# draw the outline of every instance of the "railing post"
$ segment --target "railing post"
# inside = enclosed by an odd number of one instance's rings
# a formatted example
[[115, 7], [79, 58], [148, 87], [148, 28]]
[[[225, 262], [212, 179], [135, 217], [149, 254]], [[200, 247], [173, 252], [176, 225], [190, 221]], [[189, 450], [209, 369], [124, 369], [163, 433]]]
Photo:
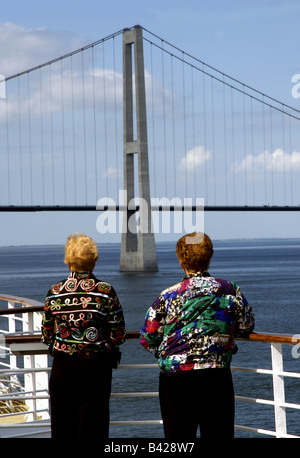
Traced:
[[[27, 372], [24, 376], [24, 387], [26, 392], [31, 392], [31, 396], [35, 396], [36, 394], [35, 377], [35, 373]], [[33, 332], [33, 318], [32, 314], [25, 314], [23, 318], [23, 331], [28, 332]], [[36, 400], [27, 400], [26, 403], [29, 407], [29, 411], [33, 412], [29, 417], [31, 421], [36, 419]], [[34, 355], [29, 355], [24, 355], [24, 368], [28, 370], [34, 367]]]
[[[8, 332], [12, 334], [16, 332], [16, 324], [15, 315], [8, 315]], [[12, 355], [10, 355], [9, 360], [10, 367], [14, 367], [13, 368], [17, 367], [17, 360], [16, 356]], [[15, 302], [11, 301], [8, 301], [8, 309], [14, 308], [15, 306]]]
[[[24, 367], [29, 370], [29, 374], [25, 374], [25, 391], [32, 392], [32, 396], [36, 396], [39, 394], [45, 394], [47, 392], [48, 380], [48, 374], [45, 372], [30, 372], [30, 369], [37, 368], [47, 367], [48, 363], [48, 355], [39, 355], [29, 354], [24, 356]], [[37, 420], [41, 418], [45, 419], [49, 419], [49, 401], [46, 399], [35, 399], [25, 401], [33, 412], [33, 420]], [[40, 330], [41, 322], [42, 318], [40, 313], [36, 312], [26, 314], [23, 323], [23, 330], [32, 333]], [[45, 393], [41, 393], [42, 389]]]
[[285, 402], [284, 376], [280, 375], [283, 369], [282, 344], [276, 343], [271, 343], [271, 356], [272, 360], [273, 382], [274, 405], [275, 423], [276, 437], [281, 437], [287, 433], [286, 420], [286, 412], [285, 407], [282, 406]]

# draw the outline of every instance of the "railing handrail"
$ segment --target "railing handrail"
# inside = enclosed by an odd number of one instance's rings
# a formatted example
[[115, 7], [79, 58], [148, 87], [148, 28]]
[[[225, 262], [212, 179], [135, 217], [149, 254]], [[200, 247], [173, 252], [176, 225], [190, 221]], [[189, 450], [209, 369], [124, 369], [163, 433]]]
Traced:
[[[236, 340], [272, 343], [277, 343], [293, 345], [300, 343], [300, 334], [293, 335], [289, 334], [262, 332], [253, 332], [247, 337], [235, 337]], [[0, 300], [3, 300], [25, 304], [25, 307], [14, 307], [7, 309], [0, 309], [0, 316], [10, 314], [21, 313], [44, 312], [44, 306], [41, 302], [23, 297], [0, 294]], [[27, 343], [40, 341], [41, 335], [36, 334], [26, 336], [22, 335], [6, 336], [7, 343]], [[140, 334], [138, 331], [127, 331], [126, 338], [129, 340], [138, 339]]]
[[[33, 299], [21, 297], [20, 296], [8, 295], [0, 293], [0, 300], [3, 300], [11, 302], [15, 302], [23, 304], [28, 305], [31, 307], [35, 306], [33, 307], [41, 308], [42, 311], [43, 309], [43, 303], [39, 301]], [[10, 310], [14, 310], [12, 307]], [[19, 310], [19, 308], [16, 308], [16, 310]], [[2, 309], [1, 309], [1, 312], [4, 310]], [[5, 314], [5, 313], [0, 313], [1, 314]]]
[[260, 332], [252, 332], [247, 338], [237, 337], [234, 340], [252, 341], [270, 343], [277, 343], [294, 345], [298, 343], [300, 343], [300, 334], [291, 335], [291, 334], [276, 333]]
[[[273, 343], [278, 343], [291, 345], [295, 345], [300, 343], [300, 334], [295, 335], [281, 334], [259, 333], [253, 332], [247, 337], [241, 337], [235, 338], [235, 340], [248, 341], [258, 342]], [[16, 334], [10, 335], [5, 335], [5, 339], [8, 344], [33, 343], [40, 342], [41, 338], [41, 334], [39, 333], [37, 334], [20, 335]], [[140, 333], [137, 331], [127, 331], [126, 336], [126, 340], [132, 340], [139, 339]]]

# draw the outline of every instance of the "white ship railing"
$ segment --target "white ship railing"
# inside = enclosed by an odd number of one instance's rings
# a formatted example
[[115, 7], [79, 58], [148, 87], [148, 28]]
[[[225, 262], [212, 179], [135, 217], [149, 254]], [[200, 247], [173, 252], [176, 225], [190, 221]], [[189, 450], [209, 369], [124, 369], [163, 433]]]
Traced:
[[[0, 415], [0, 437], [27, 437], [31, 435], [35, 437], [45, 437], [50, 435], [50, 426], [48, 380], [50, 370], [47, 349], [40, 341], [40, 329], [43, 310], [43, 304], [29, 299], [1, 294], [0, 301], [6, 301], [6, 307], [0, 308], [0, 319], [2, 324], [0, 332], [0, 386], [2, 390], [0, 397], [0, 406], [7, 405], [7, 412]], [[272, 369], [264, 369], [232, 366], [233, 371], [257, 374], [267, 374], [272, 377], [273, 391], [273, 399], [261, 399], [236, 395], [236, 401], [273, 406], [275, 430], [269, 430], [241, 425], [235, 425], [236, 429], [278, 438], [292, 438], [300, 436], [287, 433], [286, 409], [300, 410], [300, 403], [288, 403], [285, 399], [285, 378], [300, 379], [300, 372], [283, 371], [283, 345], [293, 345], [292, 351], [296, 354], [300, 345], [300, 335], [293, 336], [282, 334], [252, 333], [248, 339], [238, 339], [256, 342], [263, 342], [270, 345]], [[125, 420], [111, 421], [111, 425], [127, 426], [136, 425], [162, 425], [162, 420], [135, 420]], [[111, 397], [151, 397], [158, 396], [158, 392], [120, 392], [112, 393]], [[135, 369], [148, 369], [157, 368], [157, 364], [124, 364], [119, 367], [124, 370]], [[20, 403], [24, 402], [26, 410], [19, 412], [13, 401]], [[138, 339], [138, 332], [128, 332], [127, 339]], [[156, 415], [161, 416], [159, 410]], [[28, 433], [29, 429], [35, 433]], [[18, 385], [19, 379], [23, 382]]]

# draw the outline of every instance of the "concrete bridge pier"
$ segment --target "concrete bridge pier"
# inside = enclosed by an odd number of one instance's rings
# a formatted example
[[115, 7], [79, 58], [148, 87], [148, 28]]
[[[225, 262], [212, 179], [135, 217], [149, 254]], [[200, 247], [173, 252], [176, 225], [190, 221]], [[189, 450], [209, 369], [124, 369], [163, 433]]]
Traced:
[[[133, 29], [125, 30], [123, 34], [123, 95], [124, 139], [124, 193], [125, 199], [123, 203], [126, 208], [123, 214], [123, 229], [121, 246], [120, 271], [157, 271], [158, 267], [154, 234], [152, 228], [151, 202], [149, 176], [147, 129], [145, 88], [143, 46], [142, 28], [138, 26]], [[135, 189], [135, 155], [137, 155], [138, 169], [138, 195]], [[130, 211], [130, 203], [133, 207], [134, 202], [139, 205], [139, 221], [137, 221], [135, 208]], [[135, 105], [133, 98], [135, 91]]]

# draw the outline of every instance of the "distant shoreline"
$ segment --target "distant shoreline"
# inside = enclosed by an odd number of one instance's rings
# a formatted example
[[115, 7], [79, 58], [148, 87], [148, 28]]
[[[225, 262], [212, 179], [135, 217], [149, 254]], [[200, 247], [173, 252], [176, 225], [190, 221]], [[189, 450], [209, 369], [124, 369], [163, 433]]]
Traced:
[[[235, 238], [217, 239], [213, 239], [213, 243], [217, 245], [221, 243], [221, 244], [228, 243], [257, 243], [261, 242], [262, 243], [267, 241], [270, 242], [300, 242], [300, 238], [290, 237], [258, 237], [256, 238]], [[33, 244], [5, 245], [0, 245], [0, 249], [3, 248], [20, 248], [25, 247], [23, 248], [36, 247], [64, 247], [64, 243], [60, 244], [46, 244], [42, 243], [40, 244]], [[121, 242], [97, 242], [97, 245], [102, 246], [117, 246], [121, 245]], [[156, 241], [156, 246], [167, 244], [173, 244], [177, 242], [177, 238], [172, 240], [166, 241]], [[180, 235], [177, 237], [180, 238]]]

